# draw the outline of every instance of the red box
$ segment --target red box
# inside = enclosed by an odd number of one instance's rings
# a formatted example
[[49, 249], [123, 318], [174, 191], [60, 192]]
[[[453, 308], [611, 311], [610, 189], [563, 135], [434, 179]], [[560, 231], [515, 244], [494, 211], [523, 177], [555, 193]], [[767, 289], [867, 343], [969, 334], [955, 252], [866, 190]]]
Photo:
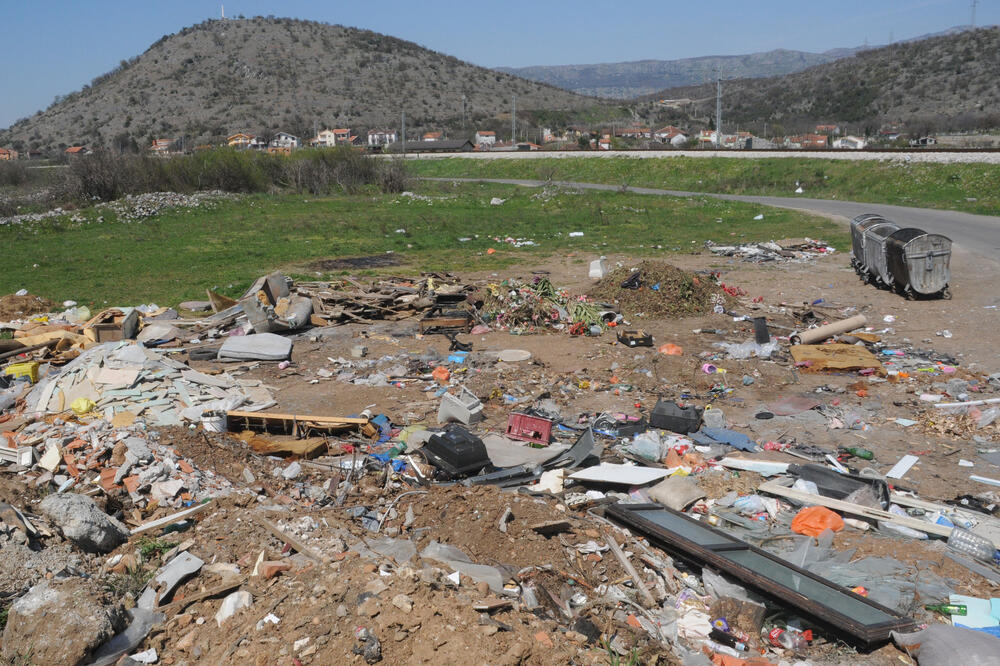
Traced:
[[521, 413], [510, 413], [506, 431], [507, 436], [514, 439], [536, 443], [548, 446], [554, 421]]

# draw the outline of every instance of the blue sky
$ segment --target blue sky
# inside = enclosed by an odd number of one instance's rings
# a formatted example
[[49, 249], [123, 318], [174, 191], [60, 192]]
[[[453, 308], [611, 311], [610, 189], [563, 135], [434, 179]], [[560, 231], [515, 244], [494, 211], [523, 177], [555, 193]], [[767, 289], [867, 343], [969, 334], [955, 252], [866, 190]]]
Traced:
[[[391, 34], [483, 66], [598, 63], [645, 59], [670, 59], [720, 54], [735, 54], [783, 48], [808, 51], [883, 43], [938, 31], [970, 22], [970, 0], [844, 0], [834, 3], [816, 3], [799, 0], [717, 0], [699, 3], [653, 0], [613, 3], [595, 0], [556, 2], [549, 0], [508, 0], [504, 3], [448, 0], [342, 2], [291, 0], [231, 0], [225, 3], [226, 16], [272, 15], [344, 24]], [[0, 128], [49, 105], [55, 96], [71, 92], [130, 57], [141, 53], [160, 37], [219, 14], [220, 3], [199, 0], [0, 0], [0, 61], [6, 64], [0, 83]], [[977, 25], [1000, 24], [1000, 0], [979, 0]]]

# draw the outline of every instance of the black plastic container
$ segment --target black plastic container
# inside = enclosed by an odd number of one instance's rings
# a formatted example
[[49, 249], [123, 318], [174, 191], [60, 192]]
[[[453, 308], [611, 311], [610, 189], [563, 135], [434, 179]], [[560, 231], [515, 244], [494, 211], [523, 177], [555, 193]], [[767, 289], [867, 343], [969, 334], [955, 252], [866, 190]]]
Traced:
[[655, 428], [663, 429], [681, 434], [685, 434], [696, 431], [700, 428], [702, 419], [702, 409], [695, 406], [680, 407], [675, 401], [667, 401], [660, 398], [650, 415], [650, 425]]
[[421, 449], [429, 461], [449, 478], [458, 478], [478, 474], [485, 468], [493, 468], [482, 440], [458, 425], [451, 425], [443, 432], [432, 435]]

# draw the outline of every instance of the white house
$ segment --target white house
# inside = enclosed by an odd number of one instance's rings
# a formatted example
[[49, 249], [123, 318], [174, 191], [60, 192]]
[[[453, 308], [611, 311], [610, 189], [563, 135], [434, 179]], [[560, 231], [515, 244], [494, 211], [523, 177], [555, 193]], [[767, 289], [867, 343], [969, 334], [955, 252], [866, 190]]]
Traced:
[[324, 147], [331, 147], [340, 144], [350, 142], [350, 129], [325, 129], [316, 134], [318, 135], [309, 141], [310, 145]]
[[475, 144], [481, 146], [485, 145], [490, 147], [496, 143], [496, 133], [493, 131], [480, 130], [476, 132], [474, 139]]
[[397, 142], [397, 134], [395, 130], [369, 130], [367, 134], [367, 144], [370, 146], [382, 146]]
[[867, 146], [866, 141], [862, 138], [850, 135], [833, 140], [832, 144], [833, 148], [839, 149], [862, 150]]
[[299, 138], [285, 132], [277, 132], [269, 143], [269, 147], [280, 148], [297, 148], [301, 145]]
[[678, 128], [673, 126], [666, 126], [653, 133], [653, 138], [662, 143], [670, 143], [673, 147], [678, 147], [683, 145], [687, 142], [688, 138], [686, 134]]

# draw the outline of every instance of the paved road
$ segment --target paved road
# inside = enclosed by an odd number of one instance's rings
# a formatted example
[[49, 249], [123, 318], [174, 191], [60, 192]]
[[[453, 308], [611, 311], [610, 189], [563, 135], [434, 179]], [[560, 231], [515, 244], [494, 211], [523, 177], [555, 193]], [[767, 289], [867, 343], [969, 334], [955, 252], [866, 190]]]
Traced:
[[[682, 197], [703, 196], [799, 210], [840, 217], [847, 221], [863, 213], [877, 213], [904, 226], [914, 226], [933, 233], [940, 233], [949, 237], [958, 245], [995, 261], [1000, 261], [1000, 217], [980, 215], [951, 211], [845, 201], [791, 197], [756, 196], [704, 193], [637, 187], [627, 187], [628, 192], [640, 194], [678, 196]], [[622, 191], [620, 186], [577, 182], [505, 179], [463, 178], [426, 178], [426, 180], [489, 182], [534, 187], [548, 185], [610, 191]]]

